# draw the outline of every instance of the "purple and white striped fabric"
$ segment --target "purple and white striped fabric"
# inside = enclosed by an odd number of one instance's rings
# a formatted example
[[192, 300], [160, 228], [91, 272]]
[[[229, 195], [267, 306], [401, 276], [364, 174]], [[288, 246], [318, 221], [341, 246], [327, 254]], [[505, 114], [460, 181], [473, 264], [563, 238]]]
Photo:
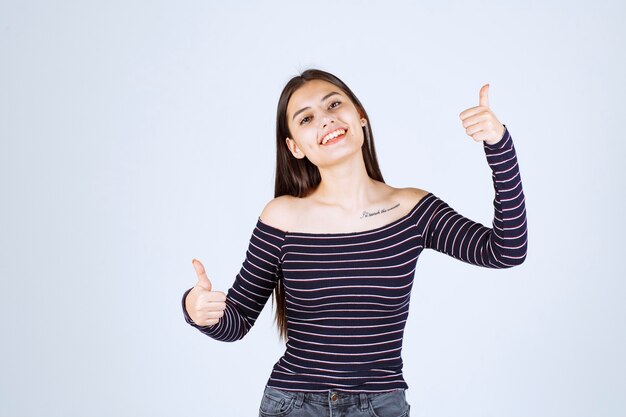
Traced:
[[288, 323], [288, 340], [284, 354], [274, 366], [267, 385], [279, 389], [298, 391], [321, 392], [331, 389], [349, 392], [381, 392], [399, 388], [409, 388], [402, 375], [403, 362], [401, 355], [404, 328], [408, 316], [410, 296], [417, 261], [424, 248], [430, 248], [471, 264], [491, 268], [506, 268], [521, 264], [526, 257], [527, 237], [525, 202], [515, 150], [507, 128], [502, 140], [494, 145], [483, 145], [492, 174], [495, 191], [493, 228], [488, 228], [460, 215], [431, 192], [420, 200], [408, 214], [385, 226], [362, 232], [325, 234], [285, 232], [258, 221], [252, 234], [246, 257], [232, 287], [228, 290], [225, 314], [216, 325], [203, 327], [195, 325], [185, 310], [185, 298], [190, 289], [183, 295], [183, 310], [186, 321], [203, 333], [219, 341], [232, 342], [243, 338], [254, 324], [280, 277], [284, 282]]

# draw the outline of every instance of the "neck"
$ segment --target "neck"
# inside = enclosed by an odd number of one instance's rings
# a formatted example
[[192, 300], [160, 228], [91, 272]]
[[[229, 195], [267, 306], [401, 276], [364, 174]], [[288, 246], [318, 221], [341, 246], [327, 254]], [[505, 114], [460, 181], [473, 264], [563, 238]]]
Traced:
[[314, 193], [317, 199], [325, 204], [339, 206], [347, 210], [359, 210], [368, 205], [372, 198], [375, 182], [368, 175], [362, 155], [359, 151], [354, 157], [339, 164], [327, 167], [319, 167], [321, 177], [321, 181]]

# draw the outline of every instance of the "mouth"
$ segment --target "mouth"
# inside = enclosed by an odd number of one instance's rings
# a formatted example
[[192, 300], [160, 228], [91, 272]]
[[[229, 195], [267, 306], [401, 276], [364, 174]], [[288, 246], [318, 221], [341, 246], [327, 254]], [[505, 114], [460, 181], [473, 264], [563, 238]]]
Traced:
[[322, 146], [326, 146], [337, 142], [344, 138], [348, 130], [343, 128], [339, 128], [331, 132], [326, 135], [321, 139], [320, 143]]

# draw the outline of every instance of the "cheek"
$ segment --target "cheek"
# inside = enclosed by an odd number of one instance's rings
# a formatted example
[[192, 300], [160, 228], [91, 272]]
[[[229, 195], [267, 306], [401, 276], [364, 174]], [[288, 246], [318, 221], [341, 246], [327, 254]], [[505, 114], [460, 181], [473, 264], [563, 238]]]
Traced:
[[353, 128], [352, 132], [352, 136], [360, 142], [362, 143], [364, 142], [365, 134], [365, 133], [362, 126], [358, 125], [360, 126], [355, 127], [355, 131]]
[[318, 132], [314, 129], [302, 129], [298, 134], [298, 143], [303, 147], [307, 147], [312, 148], [317, 145], [317, 138]]
[[309, 138], [306, 133], [300, 132], [292, 138], [295, 142], [297, 146], [303, 153], [308, 154], [315, 144], [313, 143], [314, 141]]

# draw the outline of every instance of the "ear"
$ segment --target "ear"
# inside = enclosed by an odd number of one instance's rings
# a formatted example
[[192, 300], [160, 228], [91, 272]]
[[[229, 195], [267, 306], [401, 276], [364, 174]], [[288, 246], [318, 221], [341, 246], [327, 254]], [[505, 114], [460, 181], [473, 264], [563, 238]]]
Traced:
[[298, 147], [295, 141], [296, 140], [294, 140], [290, 138], [286, 138], [286, 144], [288, 148], [292, 154], [295, 158], [300, 159], [304, 158], [304, 154]]
[[360, 120], [362, 128], [363, 127], [367, 124], [367, 119], [366, 119], [362, 117]]

